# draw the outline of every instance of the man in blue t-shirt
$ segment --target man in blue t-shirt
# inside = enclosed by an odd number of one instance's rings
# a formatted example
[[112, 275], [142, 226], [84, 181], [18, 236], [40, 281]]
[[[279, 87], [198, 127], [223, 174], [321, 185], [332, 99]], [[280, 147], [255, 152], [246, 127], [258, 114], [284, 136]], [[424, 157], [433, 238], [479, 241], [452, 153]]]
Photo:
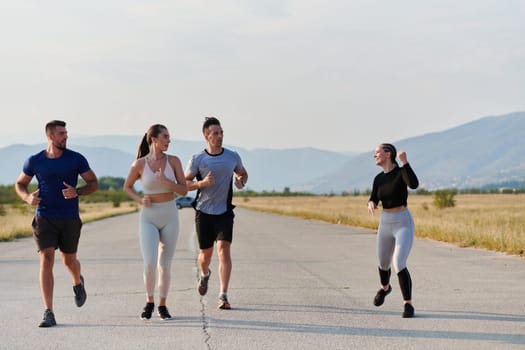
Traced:
[[[67, 137], [66, 122], [54, 120], [46, 124], [45, 129], [48, 141], [47, 149], [29, 157], [23, 165], [23, 170], [16, 181], [15, 189], [19, 197], [30, 205], [37, 207], [32, 224], [34, 238], [40, 258], [40, 284], [43, 302], [45, 307], [44, 317], [39, 326], [44, 327], [50, 327], [56, 325], [53, 309], [53, 288], [54, 284], [53, 269], [56, 249], [60, 249], [63, 261], [72, 276], [76, 306], [81, 307], [87, 299], [80, 263], [77, 258], [77, 251], [82, 223], [79, 214], [78, 196], [93, 193], [98, 189], [98, 180], [84, 156], [66, 148]], [[34, 177], [38, 178], [38, 187], [36, 191], [29, 193], [28, 187]], [[85, 186], [76, 188], [79, 174], [85, 182]]]
[[210, 273], [209, 267], [213, 251], [214, 242], [217, 241], [217, 249], [219, 261], [219, 278], [220, 282], [219, 309], [231, 309], [227, 297], [227, 293], [232, 267], [230, 249], [233, 233], [233, 221], [234, 217], [232, 201], [233, 183], [239, 190], [244, 187], [248, 179], [248, 174], [242, 163], [240, 156], [235, 152], [222, 147], [223, 137], [223, 131], [218, 118], [206, 118], [202, 129], [207, 145], [206, 149], [193, 156], [186, 167], [185, 175], [189, 191], [198, 190], [195, 202], [196, 215], [195, 221], [200, 250], [198, 260], [200, 274], [198, 289], [200, 295], [206, 295]]

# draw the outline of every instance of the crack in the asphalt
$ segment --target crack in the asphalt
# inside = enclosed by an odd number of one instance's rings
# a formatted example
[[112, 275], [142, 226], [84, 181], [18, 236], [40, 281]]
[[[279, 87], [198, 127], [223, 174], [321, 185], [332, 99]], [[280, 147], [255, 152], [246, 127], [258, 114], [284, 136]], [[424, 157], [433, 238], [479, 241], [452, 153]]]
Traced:
[[207, 348], [211, 350], [211, 347], [210, 342], [211, 336], [208, 331], [208, 321], [206, 315], [206, 307], [204, 301], [203, 302], [204, 297], [201, 296], [200, 300], [201, 306], [201, 317], [202, 327], [204, 338], [204, 342]]
[[[201, 311], [200, 309], [202, 327], [204, 338], [204, 342], [207, 348], [211, 350], [211, 346], [210, 342], [211, 336], [208, 330], [209, 323], [206, 314], [206, 305], [204, 301], [204, 296], [200, 296], [200, 301]], [[198, 280], [200, 276], [200, 272], [198, 268], [197, 269], [197, 280]]]

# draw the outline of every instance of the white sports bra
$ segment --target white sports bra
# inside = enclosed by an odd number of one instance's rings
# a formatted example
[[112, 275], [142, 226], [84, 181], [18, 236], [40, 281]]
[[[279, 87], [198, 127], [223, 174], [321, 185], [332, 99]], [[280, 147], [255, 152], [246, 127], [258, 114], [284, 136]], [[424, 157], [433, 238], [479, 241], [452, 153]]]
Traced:
[[[154, 172], [150, 167], [150, 166], [146, 158], [145, 161], [144, 170], [141, 177], [141, 181], [143, 189], [144, 194], [157, 194], [161, 193], [174, 192], [168, 188], [163, 184], [158, 181]], [[168, 160], [168, 156], [166, 154], [166, 164], [164, 170], [164, 174], [166, 178], [177, 183], [174, 171]]]

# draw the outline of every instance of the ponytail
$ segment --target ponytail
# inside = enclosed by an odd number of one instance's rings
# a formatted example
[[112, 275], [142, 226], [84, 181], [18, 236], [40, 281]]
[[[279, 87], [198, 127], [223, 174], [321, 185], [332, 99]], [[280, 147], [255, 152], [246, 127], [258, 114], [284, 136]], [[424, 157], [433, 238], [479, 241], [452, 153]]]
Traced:
[[150, 146], [152, 142], [152, 137], [158, 137], [158, 136], [163, 130], [167, 130], [167, 129], [164, 125], [160, 124], [153, 124], [144, 135], [138, 149], [137, 154], [137, 159], [141, 158], [147, 155], [150, 151]]
[[147, 155], [149, 152], [150, 151], [148, 141], [148, 137], [147, 133], [145, 133], [140, 144], [138, 148], [137, 155], [137, 159], [141, 158]]

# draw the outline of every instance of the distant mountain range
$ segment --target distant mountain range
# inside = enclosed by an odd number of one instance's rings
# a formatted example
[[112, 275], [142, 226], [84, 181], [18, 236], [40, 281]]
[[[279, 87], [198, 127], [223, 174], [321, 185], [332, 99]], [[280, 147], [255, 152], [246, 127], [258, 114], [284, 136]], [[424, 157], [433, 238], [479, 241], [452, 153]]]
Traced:
[[[420, 188], [431, 190], [442, 188], [479, 188], [485, 185], [516, 181], [525, 181], [525, 112], [517, 112], [502, 116], [490, 116], [450, 129], [394, 142], [397, 148], [405, 150], [409, 160], [420, 180]], [[310, 148], [284, 149], [256, 149], [252, 150], [226, 145], [224, 146], [239, 152], [250, 175], [248, 188], [258, 191], [282, 191], [286, 186], [293, 191], [305, 191], [315, 193], [337, 193], [369, 190], [373, 177], [382, 170], [374, 164], [372, 150], [377, 145], [371, 145], [371, 151], [359, 154], [345, 154]], [[123, 136], [108, 135], [95, 137], [69, 138], [68, 147], [84, 154], [98, 176], [126, 177], [142, 136]], [[34, 145], [11, 145], [0, 149], [0, 157], [6, 165], [0, 173], [0, 184], [13, 184], [21, 170], [24, 160], [29, 156], [45, 148], [45, 142]], [[172, 140], [168, 153], [178, 155], [185, 166], [191, 155], [205, 148], [205, 142]]]
[[[291, 187], [296, 184], [305, 182], [324, 175], [328, 172], [334, 171], [351, 158], [352, 154], [345, 154], [308, 148], [276, 150], [270, 149], [263, 149], [247, 150], [242, 148], [224, 145], [229, 148], [236, 151], [241, 155], [243, 162], [249, 173], [249, 183], [248, 188], [258, 191], [282, 191], [284, 187]], [[126, 177], [130, 167], [136, 155], [141, 136], [121, 136], [110, 135], [105, 136], [74, 138], [68, 139], [68, 147], [85, 155], [97, 176]], [[0, 184], [13, 184], [21, 171], [23, 163], [28, 156], [36, 153], [45, 148], [46, 144], [42, 143], [34, 145], [24, 145], [18, 144], [0, 148], [0, 155], [10, 166], [5, 168], [0, 174]], [[178, 155], [181, 160], [184, 168], [191, 156], [205, 148], [205, 142], [175, 140], [173, 138], [167, 153]]]
[[[408, 158], [420, 181], [420, 188], [431, 190], [442, 188], [480, 188], [488, 184], [496, 184], [514, 181], [525, 182], [525, 112], [519, 112], [501, 116], [490, 116], [441, 132], [432, 133], [395, 142], [396, 147], [406, 151]], [[371, 187], [372, 178], [382, 170], [374, 164], [372, 152], [358, 155], [349, 160], [336, 171], [301, 185], [297, 189], [318, 193], [323, 193], [359, 190]]]

